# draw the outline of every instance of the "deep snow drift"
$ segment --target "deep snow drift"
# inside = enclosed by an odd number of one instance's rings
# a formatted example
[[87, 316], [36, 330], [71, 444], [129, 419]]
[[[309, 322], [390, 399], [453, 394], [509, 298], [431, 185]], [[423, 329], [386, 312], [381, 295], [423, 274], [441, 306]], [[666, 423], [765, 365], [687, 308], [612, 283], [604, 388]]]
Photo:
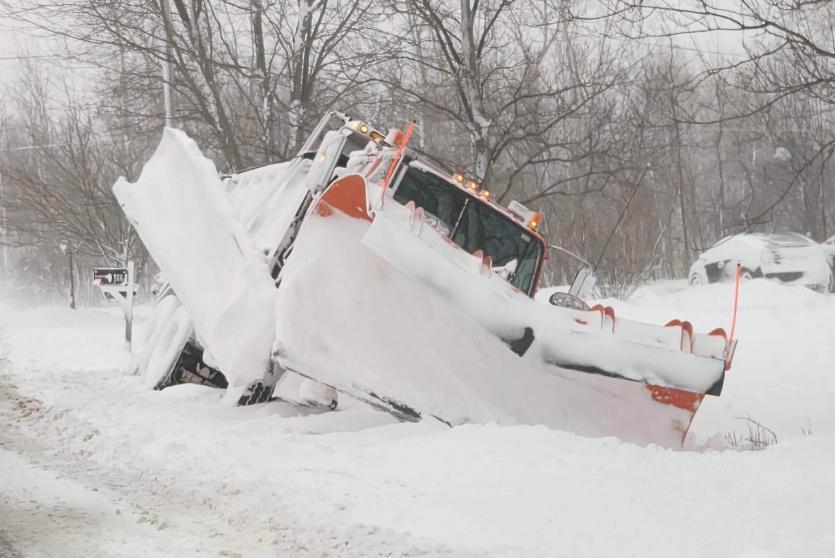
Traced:
[[[4, 536], [22, 556], [442, 556], [762, 558], [831, 557], [835, 548], [830, 509], [835, 495], [835, 425], [833, 363], [835, 297], [756, 280], [743, 285], [738, 330], [740, 345], [722, 397], [706, 400], [692, 428], [701, 440], [719, 447], [727, 430], [747, 435], [747, 415], [774, 430], [780, 442], [760, 452], [691, 448], [688, 452], [636, 446], [611, 438], [591, 439], [538, 426], [473, 425], [449, 428], [435, 422], [407, 424], [348, 401], [336, 413], [312, 414], [279, 402], [242, 409], [219, 406], [220, 392], [196, 386], [180, 386], [161, 392], [146, 391], [137, 377], [123, 375], [128, 357], [122, 342], [119, 310], [0, 309], [3, 363], [0, 373], [0, 457], [4, 480], [0, 492], [0, 552]], [[661, 285], [642, 289], [628, 302], [610, 301], [621, 315], [656, 322], [686, 315], [698, 327], [727, 323], [731, 286], [721, 284], [692, 289]]]

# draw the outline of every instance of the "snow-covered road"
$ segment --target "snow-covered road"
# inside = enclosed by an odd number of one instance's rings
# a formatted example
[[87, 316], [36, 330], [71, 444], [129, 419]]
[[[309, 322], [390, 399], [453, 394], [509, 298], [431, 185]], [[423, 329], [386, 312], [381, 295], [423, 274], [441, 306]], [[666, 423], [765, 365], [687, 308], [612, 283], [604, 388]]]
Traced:
[[[410, 542], [410, 537], [371, 526], [364, 530], [319, 516], [315, 496], [293, 488], [283, 495], [269, 478], [280, 471], [281, 449], [270, 450], [269, 423], [288, 415], [286, 429], [296, 438], [295, 430], [325, 432], [345, 427], [331, 417], [311, 417], [306, 422], [296, 409], [283, 403], [242, 410], [219, 407], [219, 393], [189, 386], [171, 391], [157, 411], [141, 410], [155, 395], [136, 391], [140, 384], [138, 378], [124, 377], [119, 370], [89, 364], [85, 370], [49, 365], [34, 383], [22, 382], [35, 397], [26, 396], [11, 380], [20, 379], [4, 360], [0, 380], [0, 468], [4, 473], [0, 498], [0, 521], [10, 548], [22, 556], [292, 556], [301, 555], [388, 556], [388, 548], [408, 549], [411, 556], [448, 554], [440, 544]], [[86, 336], [80, 331], [63, 330], [50, 340], [59, 341], [50, 357], [61, 358], [62, 351], [80, 358], [86, 347], [77, 343]], [[351, 428], [393, 422], [389, 417], [360, 407], [344, 413]], [[327, 484], [329, 471], [316, 469], [322, 463], [297, 471], [315, 485]], [[90, 323], [119, 324], [115, 314], [90, 311]], [[118, 336], [101, 328], [98, 333], [118, 346]], [[260, 471], [250, 479], [245, 472], [254, 466]], [[36, 344], [43, 338], [38, 334], [28, 340]], [[294, 508], [288, 509], [286, 499], [292, 498]], [[220, 434], [217, 428], [237, 431]], [[99, 344], [88, 336], [91, 347]]]
[[127, 485], [124, 478], [113, 491], [108, 472], [85, 460], [83, 454], [70, 451], [61, 445], [51, 446], [54, 440], [37, 434], [29, 429], [33, 421], [43, 417], [44, 408], [38, 399], [21, 396], [9, 381], [8, 361], [4, 359], [0, 361], [0, 446], [0, 470], [2, 474], [0, 497], [0, 557], [31, 556], [35, 557], [68, 556], [136, 556], [137, 548], [159, 556], [172, 553], [193, 554], [199, 538], [190, 539], [185, 547], [182, 542], [184, 533], [167, 533], [158, 531], [149, 519], [119, 489]]
[[[754, 282], [744, 290], [740, 351], [722, 397], [709, 402], [697, 418], [698, 443], [689, 451], [643, 448], [611, 439], [588, 439], [538, 426], [471, 425], [450, 429], [436, 423], [404, 424], [356, 404], [333, 413], [309, 414], [281, 402], [241, 409], [221, 406], [218, 391], [183, 385], [160, 393], [143, 390], [140, 379], [123, 374], [127, 359], [115, 310], [2, 309], [0, 400], [0, 556], [488, 556], [762, 558], [835, 556], [835, 533], [830, 511], [835, 495], [835, 386], [831, 366], [835, 334], [830, 324], [835, 298]], [[671, 310], [693, 319], [714, 322], [722, 306], [706, 303], [725, 293], [707, 288], [703, 293], [648, 293], [617, 312], [662, 321]], [[779, 443], [761, 452], [704, 449], [707, 438], [728, 430], [746, 431], [745, 423], [732, 417], [749, 415], [777, 431]]]

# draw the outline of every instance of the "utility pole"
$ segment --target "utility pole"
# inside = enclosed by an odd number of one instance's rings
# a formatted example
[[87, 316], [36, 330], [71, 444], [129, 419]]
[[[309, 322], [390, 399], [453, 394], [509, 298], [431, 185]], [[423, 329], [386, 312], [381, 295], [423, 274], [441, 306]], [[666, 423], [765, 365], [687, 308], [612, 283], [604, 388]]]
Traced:
[[132, 324], [133, 318], [135, 269], [133, 260], [129, 260], [127, 263], [127, 291], [125, 295], [126, 299], [124, 303], [125, 321], [126, 319], [125, 332], [125, 339], [129, 347], [132, 347]]
[[173, 110], [173, 103], [171, 87], [171, 81], [173, 73], [171, 46], [169, 38], [170, 20], [170, 13], [168, 4], [168, 0], [160, 0], [160, 4], [163, 21], [163, 27], [165, 34], [165, 46], [166, 56], [162, 66], [163, 90], [165, 117], [165, 127], [174, 127]]
[[2, 244], [2, 263], [3, 271], [2, 276], [3, 280], [8, 280], [9, 273], [8, 258], [8, 244], [6, 220], [6, 204], [5, 193], [3, 187], [3, 179], [2, 170], [0, 170], [0, 225], [2, 228], [2, 236], [0, 236], [0, 244]]

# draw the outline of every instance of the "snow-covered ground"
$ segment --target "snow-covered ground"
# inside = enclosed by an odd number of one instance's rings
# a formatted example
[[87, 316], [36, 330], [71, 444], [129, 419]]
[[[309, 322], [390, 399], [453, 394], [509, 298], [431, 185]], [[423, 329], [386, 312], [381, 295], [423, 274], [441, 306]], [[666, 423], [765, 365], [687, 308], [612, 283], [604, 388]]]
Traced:
[[[221, 393], [196, 386], [180, 386], [161, 392], [146, 391], [140, 378], [123, 374], [128, 361], [119, 313], [114, 309], [15, 308], [11, 303], [0, 304], [0, 547], [0, 556], [489, 556], [762, 558], [835, 556], [835, 530], [830, 512], [835, 495], [835, 326], [835, 297], [756, 280], [743, 285], [737, 331], [740, 345], [721, 398], [708, 398], [696, 418], [688, 451], [637, 446], [611, 438], [590, 439], [537, 426], [468, 425], [450, 429], [440, 423], [402, 424], [385, 415], [350, 402], [336, 412], [316, 414], [280, 402], [241, 409], [220, 405]], [[667, 284], [641, 289], [629, 302], [609, 301], [621, 316], [662, 323], [673, 317], [690, 319], [700, 331], [730, 322], [731, 286], [711, 285], [691, 290]], [[779, 442], [760, 452], [728, 448], [724, 433], [736, 431], [738, 439], [749, 435], [749, 416], [775, 432]]]

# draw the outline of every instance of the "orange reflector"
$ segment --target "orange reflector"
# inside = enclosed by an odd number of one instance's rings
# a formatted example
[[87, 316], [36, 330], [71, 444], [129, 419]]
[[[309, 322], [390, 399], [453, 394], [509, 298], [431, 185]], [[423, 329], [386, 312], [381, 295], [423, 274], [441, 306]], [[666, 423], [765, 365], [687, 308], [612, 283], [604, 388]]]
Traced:
[[373, 140], [378, 141], [383, 140], [384, 136], [380, 133], [376, 131], [371, 131], [370, 136]]

